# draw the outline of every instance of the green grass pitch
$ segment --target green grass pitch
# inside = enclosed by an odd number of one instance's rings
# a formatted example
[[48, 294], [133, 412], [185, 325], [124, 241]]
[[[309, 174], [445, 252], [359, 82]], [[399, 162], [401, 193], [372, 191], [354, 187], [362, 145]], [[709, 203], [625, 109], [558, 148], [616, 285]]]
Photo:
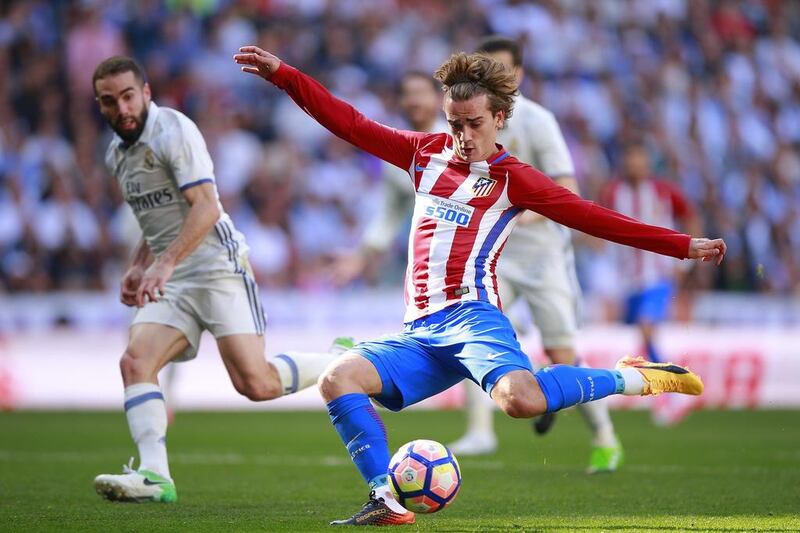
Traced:
[[[589, 450], [587, 433], [577, 412], [560, 413], [552, 432], [544, 438], [534, 437], [527, 422], [496, 415], [501, 451], [487, 458], [461, 458], [464, 482], [456, 502], [441, 513], [418, 517], [417, 525], [400, 528], [409, 531], [783, 531], [800, 531], [800, 413], [789, 411], [697, 412], [677, 428], [654, 428], [644, 412], [624, 412], [613, 415], [627, 452], [627, 463], [617, 474], [588, 476], [583, 473]], [[179, 413], [169, 433], [170, 459], [180, 498], [176, 505], [128, 504], [104, 502], [93, 492], [92, 479], [97, 473], [116, 473], [134, 451], [122, 413], [53, 413], [21, 412], [0, 414], [0, 531], [328, 531], [328, 520], [350, 516], [365, 500], [366, 490], [324, 412]], [[413, 438], [429, 438], [447, 442], [457, 437], [464, 424], [462, 413], [413, 411], [399, 414], [384, 413], [392, 449]]]

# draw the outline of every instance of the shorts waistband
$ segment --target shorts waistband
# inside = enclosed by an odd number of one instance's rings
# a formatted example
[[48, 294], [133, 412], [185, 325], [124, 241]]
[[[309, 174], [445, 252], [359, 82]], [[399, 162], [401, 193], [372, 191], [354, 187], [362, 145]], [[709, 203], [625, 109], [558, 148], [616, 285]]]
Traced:
[[500, 312], [495, 306], [488, 302], [481, 300], [469, 300], [465, 301], [457, 301], [433, 313], [408, 322], [403, 323], [407, 329], [412, 329], [434, 325], [444, 322], [451, 316], [470, 308], [487, 308]]

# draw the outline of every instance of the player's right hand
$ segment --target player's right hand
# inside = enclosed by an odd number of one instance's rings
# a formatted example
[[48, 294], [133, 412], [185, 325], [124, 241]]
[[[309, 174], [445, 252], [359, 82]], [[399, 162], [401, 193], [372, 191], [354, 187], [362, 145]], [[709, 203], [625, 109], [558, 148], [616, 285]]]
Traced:
[[242, 65], [241, 71], [257, 75], [267, 80], [277, 71], [280, 65], [281, 61], [278, 57], [256, 46], [244, 46], [239, 49], [239, 53], [232, 57], [237, 64]]
[[136, 306], [136, 295], [140, 284], [145, 272], [144, 268], [140, 266], [131, 266], [123, 277], [121, 281], [120, 296], [120, 300], [125, 306]]
[[148, 302], [157, 302], [164, 293], [166, 284], [172, 275], [175, 267], [171, 263], [157, 259], [146, 271], [139, 285], [135, 298], [135, 305], [141, 308]]

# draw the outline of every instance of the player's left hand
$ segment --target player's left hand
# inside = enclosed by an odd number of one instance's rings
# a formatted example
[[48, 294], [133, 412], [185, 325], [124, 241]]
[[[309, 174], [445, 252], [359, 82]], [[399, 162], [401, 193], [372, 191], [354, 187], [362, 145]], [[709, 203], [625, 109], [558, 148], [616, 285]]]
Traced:
[[241, 71], [257, 75], [267, 80], [277, 71], [280, 65], [281, 61], [278, 57], [256, 46], [244, 46], [239, 49], [239, 53], [234, 55], [233, 58], [236, 63], [242, 65]]
[[174, 270], [174, 265], [162, 261], [156, 260], [147, 270], [140, 284], [136, 294], [136, 306], [140, 308], [144, 306], [148, 301], [153, 302], [157, 302], [164, 293], [165, 287]]
[[703, 261], [710, 261], [715, 260], [717, 265], [720, 265], [728, 248], [723, 239], [692, 238], [689, 246], [688, 258], [693, 259], [700, 259]]

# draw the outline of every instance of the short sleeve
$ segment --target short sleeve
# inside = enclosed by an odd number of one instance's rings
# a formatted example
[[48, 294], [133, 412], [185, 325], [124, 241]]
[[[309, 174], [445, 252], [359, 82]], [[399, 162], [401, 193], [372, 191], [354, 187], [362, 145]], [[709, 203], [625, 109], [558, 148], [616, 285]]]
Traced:
[[178, 115], [172, 128], [166, 133], [163, 156], [172, 170], [175, 179], [180, 190], [184, 190], [196, 185], [215, 181], [213, 163], [202, 135], [196, 125], [189, 119], [182, 115]]

